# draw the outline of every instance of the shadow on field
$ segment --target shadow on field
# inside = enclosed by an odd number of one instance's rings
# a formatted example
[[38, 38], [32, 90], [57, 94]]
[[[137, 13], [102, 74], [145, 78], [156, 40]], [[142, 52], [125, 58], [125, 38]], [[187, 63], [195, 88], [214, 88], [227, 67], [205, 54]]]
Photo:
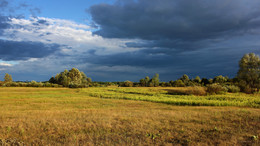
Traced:
[[142, 95], [151, 95], [151, 96], [154, 94], [148, 93], [143, 93], [131, 91], [124, 91], [112, 90], [108, 90], [111, 91], [118, 93], [129, 94]]
[[172, 95], [194, 95], [203, 96], [207, 94], [205, 88], [201, 87], [185, 87], [187, 88], [172, 89], [164, 89], [162, 90], [167, 91], [167, 94]]
[[182, 90], [170, 89], [164, 89], [163, 90], [168, 92], [165, 94], [174, 95], [191, 95]]

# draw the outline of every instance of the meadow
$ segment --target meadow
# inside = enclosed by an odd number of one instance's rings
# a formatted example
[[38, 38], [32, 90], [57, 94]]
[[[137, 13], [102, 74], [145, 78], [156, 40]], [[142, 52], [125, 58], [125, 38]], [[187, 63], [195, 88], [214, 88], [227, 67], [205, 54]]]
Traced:
[[4, 87], [0, 89], [0, 145], [259, 145], [260, 129], [260, 94], [228, 93], [221, 95], [190, 95], [189, 91], [194, 90], [187, 88], [165, 88], [159, 87], [127, 88], [109, 87], [85, 88], [79, 89], [57, 88]]

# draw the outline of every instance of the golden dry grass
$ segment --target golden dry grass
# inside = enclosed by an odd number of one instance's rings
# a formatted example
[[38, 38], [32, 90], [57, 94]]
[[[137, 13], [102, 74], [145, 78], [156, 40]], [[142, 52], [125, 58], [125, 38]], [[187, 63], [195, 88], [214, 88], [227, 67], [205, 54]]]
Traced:
[[[29, 145], [259, 145], [260, 127], [260, 109], [256, 108], [236, 107], [216, 107], [180, 106], [175, 106], [166, 104], [141, 101], [97, 98], [88, 96], [85, 90], [80, 89], [52, 88], [0, 88], [0, 145], [8, 144]], [[105, 88], [95, 88], [101, 90]]]

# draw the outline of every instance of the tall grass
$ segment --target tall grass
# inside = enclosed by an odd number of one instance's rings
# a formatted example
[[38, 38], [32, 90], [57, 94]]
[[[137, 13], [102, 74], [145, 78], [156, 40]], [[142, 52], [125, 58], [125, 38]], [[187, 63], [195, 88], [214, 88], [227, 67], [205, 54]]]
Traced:
[[[156, 98], [166, 103], [172, 98], [177, 101], [191, 101], [195, 98], [207, 98], [211, 97], [215, 100], [221, 101], [224, 97], [210, 96], [174, 95], [167, 92], [173, 88], [95, 88], [82, 89], [50, 88], [20, 88], [0, 88], [0, 145], [87, 145], [259, 145], [260, 115], [260, 109], [255, 108], [227, 107], [173, 106], [169, 104], [136, 101], [132, 100], [135, 96], [137, 100], [146, 98], [149, 101]], [[233, 96], [226, 100], [232, 100], [237, 95], [242, 96], [242, 94], [229, 94]], [[126, 98], [131, 100], [103, 99], [105, 98]], [[102, 98], [89, 97], [90, 94]], [[183, 88], [174, 88], [179, 91]]]
[[116, 99], [137, 100], [144, 101], [148, 101], [176, 105], [180, 105], [203, 106], [236, 106], [251, 107], [260, 108], [260, 94], [255, 94], [251, 95], [242, 93], [228, 93], [220, 95], [211, 95], [203, 96], [193, 95], [189, 95], [191, 91], [184, 87], [182, 88], [145, 88], [141, 87], [139, 88], [94, 88], [82, 89], [81, 92], [93, 97], [105, 98]]

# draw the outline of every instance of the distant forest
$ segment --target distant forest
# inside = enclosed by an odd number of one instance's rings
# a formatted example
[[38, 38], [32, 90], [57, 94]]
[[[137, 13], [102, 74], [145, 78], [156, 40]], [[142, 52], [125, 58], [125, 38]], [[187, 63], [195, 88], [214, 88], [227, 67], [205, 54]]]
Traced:
[[4, 81], [0, 81], [0, 86], [5, 87], [64, 87], [75, 88], [98, 87], [114, 86], [123, 87], [190, 87], [188, 86], [195, 87], [199, 86], [207, 88], [208, 92], [218, 93], [229, 92], [240, 92], [250, 93], [259, 92], [260, 86], [260, 60], [259, 56], [253, 53], [249, 53], [244, 55], [239, 62], [239, 70], [235, 78], [228, 78], [230, 77], [220, 75], [213, 78], [214, 79], [201, 78], [197, 76], [191, 79], [188, 75], [184, 74], [183, 76], [178, 79], [174, 81], [172, 80], [168, 82], [160, 82], [159, 74], [155, 74], [151, 79], [148, 75], [144, 78], [143, 78], [138, 82], [127, 81], [121, 82], [92, 82], [91, 78], [87, 77], [85, 73], [80, 71], [76, 68], [72, 68], [71, 70], [65, 70], [59, 73], [54, 77], [50, 77], [49, 81], [41, 82], [32, 81], [30, 82], [13, 82], [12, 76], [6, 73], [4, 79]]

